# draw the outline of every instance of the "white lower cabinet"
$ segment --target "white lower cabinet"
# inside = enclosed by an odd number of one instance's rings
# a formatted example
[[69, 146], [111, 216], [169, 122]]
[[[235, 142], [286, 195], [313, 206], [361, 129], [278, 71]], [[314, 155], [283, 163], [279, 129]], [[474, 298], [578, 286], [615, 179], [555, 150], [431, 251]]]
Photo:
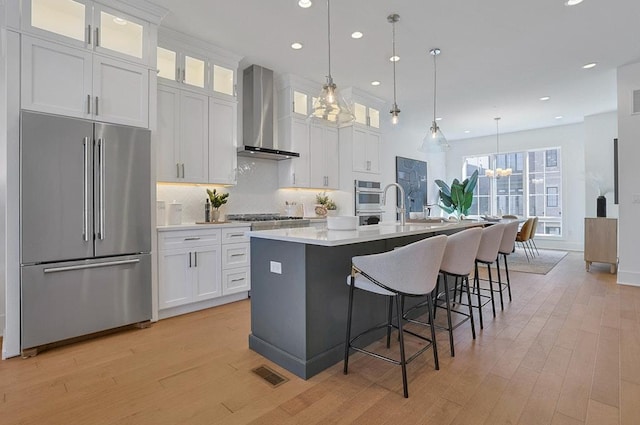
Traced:
[[186, 230], [161, 229], [158, 233], [158, 299], [159, 317], [164, 318], [199, 310], [246, 298], [250, 287], [249, 241], [244, 232], [249, 230], [248, 226], [213, 229], [209, 228]]

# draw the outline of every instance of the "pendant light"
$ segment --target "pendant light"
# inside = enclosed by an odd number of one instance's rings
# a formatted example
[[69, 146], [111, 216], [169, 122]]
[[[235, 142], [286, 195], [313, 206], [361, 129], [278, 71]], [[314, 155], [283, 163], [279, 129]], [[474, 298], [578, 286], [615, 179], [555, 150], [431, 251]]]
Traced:
[[399, 113], [401, 112], [397, 105], [396, 92], [396, 62], [400, 59], [396, 56], [395, 45], [395, 25], [399, 20], [400, 18], [398, 14], [392, 14], [387, 17], [387, 21], [392, 24], [392, 55], [391, 59], [393, 66], [393, 103], [392, 107], [390, 111], [391, 117], [391, 123], [394, 125], [398, 124], [399, 120]]
[[326, 77], [326, 84], [324, 84], [320, 94], [314, 101], [310, 117], [320, 118], [325, 120], [332, 121], [339, 125], [353, 121], [355, 118], [349, 107], [340, 94], [335, 83], [331, 75], [331, 35], [330, 12], [330, 0], [327, 0], [328, 53], [328, 74]]
[[434, 68], [434, 75], [433, 118], [432, 124], [428, 133], [424, 138], [420, 151], [425, 152], [441, 151], [448, 150], [450, 146], [438, 125], [436, 119], [436, 102], [437, 98], [436, 94], [437, 82], [437, 74], [436, 57], [441, 53], [441, 49], [437, 48], [432, 48], [429, 53], [433, 56]]
[[512, 168], [505, 168], [505, 169], [497, 167], [497, 158], [500, 152], [499, 147], [499, 123], [500, 117], [495, 117], [494, 119], [496, 123], [496, 151], [494, 163], [494, 168], [485, 170], [485, 176], [488, 177], [497, 179], [503, 177], [509, 177], [512, 173]]

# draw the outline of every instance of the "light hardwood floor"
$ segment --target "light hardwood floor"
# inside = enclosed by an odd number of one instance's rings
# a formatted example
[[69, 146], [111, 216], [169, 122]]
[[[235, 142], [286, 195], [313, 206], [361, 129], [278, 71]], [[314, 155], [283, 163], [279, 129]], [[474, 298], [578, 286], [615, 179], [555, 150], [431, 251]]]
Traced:
[[[447, 334], [439, 332], [440, 371], [434, 371], [431, 350], [408, 366], [410, 398], [402, 398], [400, 368], [360, 354], [353, 354], [348, 376], [343, 375], [341, 362], [305, 382], [248, 349], [247, 338], [250, 328], [250, 303], [245, 301], [158, 322], [148, 329], [127, 331], [44, 352], [31, 359], [14, 358], [0, 363], [0, 422], [4, 424], [318, 424], [349, 423], [376, 424], [578, 424], [599, 425], [640, 423], [640, 288], [617, 286], [608, 266], [594, 264], [590, 273], [585, 272], [581, 254], [571, 253], [546, 276], [513, 272], [513, 300], [492, 320], [489, 306], [485, 307], [485, 328], [473, 342], [467, 323], [456, 330], [456, 358], [449, 357]], [[273, 389], [249, 370], [266, 363], [290, 379]]]

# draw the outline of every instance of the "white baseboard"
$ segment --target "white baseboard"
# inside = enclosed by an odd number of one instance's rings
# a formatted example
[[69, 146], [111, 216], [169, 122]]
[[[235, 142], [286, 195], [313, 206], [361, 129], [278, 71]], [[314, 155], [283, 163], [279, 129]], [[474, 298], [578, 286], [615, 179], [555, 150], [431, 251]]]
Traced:
[[166, 309], [162, 309], [158, 311], [158, 319], [160, 320], [175, 316], [189, 313], [208, 308], [214, 307], [248, 298], [248, 292], [242, 292], [208, 300]]
[[622, 285], [635, 286], [640, 287], [640, 272], [635, 272], [625, 271], [618, 268], [617, 275], [617, 283]]

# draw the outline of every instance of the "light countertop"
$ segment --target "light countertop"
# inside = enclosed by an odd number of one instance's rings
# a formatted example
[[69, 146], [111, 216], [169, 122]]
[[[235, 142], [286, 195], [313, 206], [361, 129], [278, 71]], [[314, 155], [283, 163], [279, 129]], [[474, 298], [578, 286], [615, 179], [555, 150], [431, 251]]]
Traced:
[[157, 226], [158, 231], [190, 230], [199, 229], [197, 230], [206, 229], [229, 228], [236, 228], [240, 227], [248, 229], [250, 228], [250, 224], [246, 222], [234, 221], [229, 222], [211, 223], [203, 224], [189, 223], [185, 223], [177, 225], [173, 225]]
[[361, 226], [354, 230], [328, 230], [324, 228], [308, 227], [254, 231], [250, 231], [245, 234], [250, 237], [323, 246], [337, 246], [414, 235], [452, 230], [484, 225], [488, 223], [483, 220], [464, 220], [460, 222], [428, 223], [409, 223], [403, 226], [398, 223], [384, 223], [376, 225]]

